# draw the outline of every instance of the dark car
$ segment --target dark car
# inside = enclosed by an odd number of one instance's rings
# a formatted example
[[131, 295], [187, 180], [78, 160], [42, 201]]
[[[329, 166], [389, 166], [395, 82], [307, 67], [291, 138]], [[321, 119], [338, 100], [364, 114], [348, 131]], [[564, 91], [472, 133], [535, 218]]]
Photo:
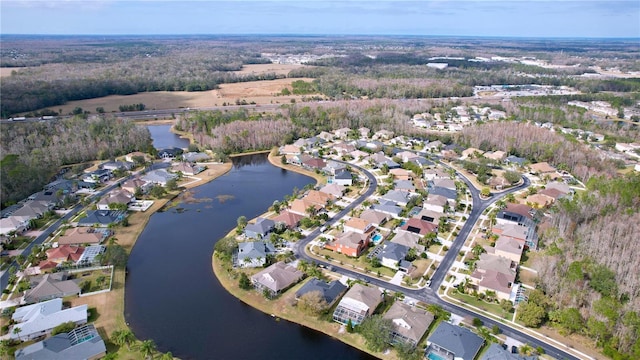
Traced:
[[518, 353], [518, 347], [514, 345], [514, 346], [511, 347], [511, 353], [515, 354]]

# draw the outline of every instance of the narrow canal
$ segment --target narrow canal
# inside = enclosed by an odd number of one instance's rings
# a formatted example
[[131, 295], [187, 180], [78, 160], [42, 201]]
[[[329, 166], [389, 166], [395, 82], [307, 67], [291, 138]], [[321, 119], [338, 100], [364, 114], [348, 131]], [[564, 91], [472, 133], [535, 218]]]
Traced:
[[236, 225], [237, 218], [242, 215], [250, 219], [265, 211], [275, 199], [281, 199], [296, 187], [300, 189], [314, 181], [308, 177], [272, 166], [263, 154], [235, 158], [233, 168], [228, 174], [193, 190], [193, 200], [161, 213], [154, 214], [135, 245], [128, 262], [129, 273], [126, 284], [125, 317], [138, 338], [154, 340], [162, 352], [170, 351], [181, 359], [371, 359], [370, 356], [325, 335], [285, 321], [279, 321], [246, 305], [227, 293], [214, 276], [211, 265], [211, 257], [214, 243]]

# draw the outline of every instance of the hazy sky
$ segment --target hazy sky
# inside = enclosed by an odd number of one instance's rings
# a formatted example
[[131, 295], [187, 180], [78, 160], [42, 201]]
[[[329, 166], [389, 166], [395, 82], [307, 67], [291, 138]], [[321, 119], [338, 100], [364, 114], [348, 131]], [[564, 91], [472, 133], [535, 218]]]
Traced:
[[591, 0], [574, 1], [568, 0], [514, 0], [510, 1], [488, 0], [463, 1], [453, 0], [394, 1], [357, 1], [353, 0], [337, 1], [309, 0], [247, 1], [243, 0], [227, 1], [210, 0], [180, 1], [135, 0], [131, 1], [105, 0], [88, 0], [28, 1], [0, 0], [0, 29], [2, 34], [371, 34], [538, 37], [640, 37], [640, 0], [605, 1]]

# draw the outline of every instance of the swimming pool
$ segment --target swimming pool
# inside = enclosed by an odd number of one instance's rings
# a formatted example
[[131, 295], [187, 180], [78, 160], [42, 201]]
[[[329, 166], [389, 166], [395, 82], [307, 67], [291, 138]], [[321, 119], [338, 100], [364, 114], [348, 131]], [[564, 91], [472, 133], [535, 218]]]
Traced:
[[376, 234], [372, 237], [372, 239], [374, 243], [378, 243], [382, 238], [382, 235], [378, 233]]
[[406, 220], [403, 220], [401, 221], [399, 226], [404, 226], [406, 224]]
[[448, 360], [443, 357], [435, 353], [430, 352], [427, 357], [431, 360]]

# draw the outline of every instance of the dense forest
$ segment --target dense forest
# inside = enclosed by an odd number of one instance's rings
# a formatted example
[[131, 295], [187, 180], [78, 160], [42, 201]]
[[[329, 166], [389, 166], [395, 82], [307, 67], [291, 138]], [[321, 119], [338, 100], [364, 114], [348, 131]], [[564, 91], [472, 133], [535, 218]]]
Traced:
[[[541, 240], [545, 247], [544, 256], [538, 259], [536, 266], [539, 271], [538, 282], [548, 301], [542, 299], [537, 308], [540, 312], [540, 323], [546, 322], [559, 328], [566, 333], [578, 333], [589, 337], [604, 349], [605, 354], [615, 359], [640, 359], [640, 258], [640, 244], [637, 239], [640, 232], [640, 174], [630, 174], [622, 178], [607, 179], [603, 177], [593, 177], [587, 183], [587, 191], [560, 202], [550, 222], [541, 233]], [[527, 304], [527, 309], [535, 305]]]
[[0, 134], [0, 142], [2, 157], [0, 164], [1, 177], [0, 200], [3, 206], [16, 202], [40, 190], [60, 170], [60, 166], [99, 159], [105, 160], [137, 150], [146, 151], [151, 145], [150, 133], [147, 128], [130, 122], [107, 117], [98, 117], [87, 120], [77, 117], [72, 119], [22, 123], [3, 124]]
[[491, 150], [502, 150], [509, 154], [526, 158], [532, 162], [547, 162], [561, 169], [569, 171], [580, 180], [585, 181], [591, 177], [601, 175], [614, 176], [616, 172], [615, 165], [611, 162], [602, 159], [599, 154], [579, 143], [567, 141], [565, 137], [545, 129], [536, 127], [528, 123], [508, 122], [496, 122], [466, 128], [462, 131], [459, 139], [461, 144], [478, 148], [484, 151]]

